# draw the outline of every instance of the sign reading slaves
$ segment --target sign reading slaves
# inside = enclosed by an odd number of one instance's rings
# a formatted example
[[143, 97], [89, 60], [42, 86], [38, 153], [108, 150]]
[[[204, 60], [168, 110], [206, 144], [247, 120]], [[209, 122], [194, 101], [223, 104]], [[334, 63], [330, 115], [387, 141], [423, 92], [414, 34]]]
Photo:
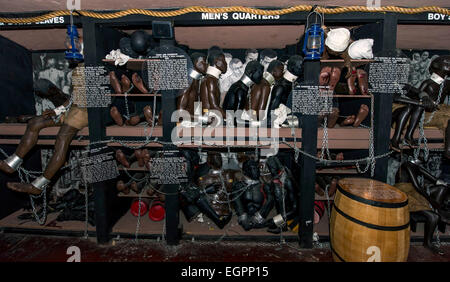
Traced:
[[327, 86], [296, 85], [292, 91], [292, 113], [300, 113], [306, 115], [317, 115], [331, 113], [332, 107], [333, 91], [329, 90]]
[[104, 66], [82, 66], [84, 65], [76, 67], [73, 71], [72, 76], [73, 93], [72, 95], [74, 103], [81, 107], [108, 107], [111, 103], [111, 99], [109, 87], [110, 81]]
[[154, 180], [157, 184], [178, 184], [187, 182], [187, 173], [186, 175], [187, 164], [185, 158], [178, 156], [178, 151], [164, 151], [160, 157], [152, 158], [149, 162], [150, 179]]
[[91, 149], [90, 151], [86, 151], [85, 154], [89, 153], [89, 156], [85, 157], [81, 159], [81, 168], [82, 176], [88, 184], [95, 183], [112, 179], [115, 179], [119, 174], [117, 163], [113, 156], [113, 152], [107, 147], [100, 147], [102, 148]]

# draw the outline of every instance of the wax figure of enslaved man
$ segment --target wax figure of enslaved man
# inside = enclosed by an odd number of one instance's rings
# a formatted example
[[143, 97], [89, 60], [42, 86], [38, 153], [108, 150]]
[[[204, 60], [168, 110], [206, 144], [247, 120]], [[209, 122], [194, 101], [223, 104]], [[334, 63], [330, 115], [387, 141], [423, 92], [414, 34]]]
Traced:
[[238, 223], [247, 231], [256, 227], [262, 227], [266, 217], [274, 206], [274, 200], [271, 191], [271, 187], [260, 180], [260, 175], [259, 164], [254, 160], [251, 159], [244, 162], [242, 169], [246, 176], [255, 181], [255, 183], [250, 185], [243, 181], [236, 181], [233, 185], [233, 198], [236, 198], [233, 202], [236, 213], [238, 216]]
[[269, 107], [269, 103], [271, 96], [271, 91], [276, 82], [280, 80], [283, 76], [284, 70], [284, 66], [282, 62], [277, 60], [274, 60], [269, 63], [267, 70], [263, 73], [263, 77], [260, 82], [252, 86], [245, 108], [247, 112], [242, 114], [242, 118], [247, 120], [250, 119], [257, 120], [259, 117], [259, 120], [263, 120], [267, 118], [267, 111]]
[[[48, 98], [55, 104], [56, 108], [52, 110], [46, 110], [42, 115], [35, 117], [28, 121], [26, 130], [14, 154], [9, 157], [5, 160], [0, 162], [0, 170], [8, 173], [12, 173], [18, 169], [27, 153], [36, 145], [40, 131], [45, 128], [55, 126], [61, 126], [56, 138], [55, 145], [55, 151], [45, 169], [43, 175], [38, 177], [31, 183], [21, 183], [11, 182], [7, 183], [7, 188], [17, 191], [37, 195], [41, 194], [43, 190], [50, 182], [53, 177], [64, 164], [69, 145], [79, 130], [88, 125], [88, 117], [87, 108], [78, 106], [68, 99], [66, 95], [48, 80], [38, 80], [35, 84], [36, 93], [42, 97]], [[82, 75], [80, 71], [76, 71], [76, 65], [71, 65], [74, 69], [72, 76]]]
[[278, 109], [282, 103], [285, 107], [287, 104], [289, 95], [290, 95], [293, 87], [293, 83], [302, 75], [303, 67], [303, 57], [299, 55], [292, 55], [287, 62], [287, 66], [282, 78], [276, 82], [272, 89], [270, 96], [268, 111], [267, 115], [268, 117], [268, 123], [270, 124], [273, 122], [272, 119], [276, 119], [272, 116], [272, 112]]
[[[205, 173], [201, 173], [199, 178], [189, 185], [186, 185], [181, 194], [188, 204], [193, 204], [204, 214], [214, 222], [221, 229], [231, 220], [232, 212], [229, 208], [230, 204], [226, 193], [231, 193], [233, 181], [236, 179], [243, 181], [245, 177], [240, 171], [228, 170], [222, 170], [222, 156], [218, 153], [208, 152], [207, 163], [211, 169]], [[187, 217], [191, 217], [195, 215], [195, 210], [189, 205], [187, 207], [182, 205], [183, 211]]]
[[222, 169], [222, 156], [216, 152], [208, 152], [207, 162], [211, 169], [206, 174], [199, 177], [198, 182], [199, 187], [206, 191], [207, 198], [213, 210], [215, 210], [218, 215], [226, 218], [232, 215], [230, 208], [233, 198], [233, 184], [236, 182], [244, 182], [249, 186], [258, 182], [246, 176], [239, 170], [227, 169]]
[[202, 104], [202, 113], [204, 117], [208, 119], [210, 114], [211, 110], [217, 111], [221, 115], [222, 119], [226, 116], [220, 105], [220, 94], [219, 79], [220, 75], [226, 73], [227, 69], [227, 62], [226, 64], [224, 53], [220, 51], [216, 50], [212, 50], [208, 55], [208, 67], [206, 71], [206, 77], [201, 81], [200, 88], [200, 100]]
[[192, 78], [192, 81], [188, 88], [184, 90], [177, 100], [177, 110], [187, 110], [193, 119], [194, 115], [194, 103], [199, 100], [199, 92], [200, 82], [206, 73], [208, 65], [207, 64], [205, 55], [201, 53], [193, 53], [191, 56], [193, 63], [194, 67], [188, 75]]
[[[403, 163], [397, 173], [396, 182], [395, 187], [406, 193], [408, 197], [409, 210], [411, 214], [411, 218], [421, 222], [425, 221], [424, 240], [424, 246], [435, 252], [442, 254], [442, 251], [432, 243], [433, 234], [439, 222], [446, 224], [450, 224], [450, 188], [449, 184], [431, 174], [430, 172], [421, 165], [423, 161], [419, 159], [415, 160], [409, 160]], [[424, 181], [419, 181], [419, 177], [423, 177]]]
[[275, 233], [287, 230], [286, 222], [289, 220], [294, 219], [298, 211], [297, 207], [298, 187], [291, 172], [287, 167], [283, 166], [277, 156], [272, 156], [263, 161], [263, 168], [261, 172], [263, 182], [270, 186], [270, 193], [266, 193], [267, 201], [264, 205], [266, 206], [262, 211], [266, 217], [271, 208], [274, 205], [277, 212], [277, 215], [271, 218], [267, 219], [263, 222], [253, 227], [258, 228], [268, 227], [268, 232]]
[[[394, 104], [394, 109], [391, 123], [395, 123], [395, 131], [390, 143], [393, 148], [398, 149], [401, 141], [401, 135], [409, 120], [404, 139], [409, 146], [413, 147], [418, 145], [413, 138], [414, 132], [419, 123], [424, 111], [426, 111], [425, 118], [425, 126], [434, 126], [439, 128], [445, 135], [445, 149], [444, 154], [446, 158], [450, 158], [450, 146], [449, 144], [450, 132], [448, 128], [450, 116], [450, 106], [443, 104], [444, 100], [450, 94], [450, 83], [447, 77], [450, 76], [450, 55], [436, 57], [430, 64], [429, 70], [432, 75], [429, 79], [423, 81], [418, 89], [410, 85], [406, 85], [407, 95], [410, 98], [421, 101], [423, 106], [409, 104], [399, 108], [400, 105]], [[428, 122], [429, 118], [428, 113], [434, 117]]]
[[231, 111], [243, 110], [246, 104], [248, 95], [250, 88], [255, 84], [259, 84], [263, 76], [264, 68], [259, 62], [255, 61], [250, 61], [247, 65], [241, 79], [233, 84], [228, 91], [223, 102], [222, 108], [225, 110], [233, 110]]

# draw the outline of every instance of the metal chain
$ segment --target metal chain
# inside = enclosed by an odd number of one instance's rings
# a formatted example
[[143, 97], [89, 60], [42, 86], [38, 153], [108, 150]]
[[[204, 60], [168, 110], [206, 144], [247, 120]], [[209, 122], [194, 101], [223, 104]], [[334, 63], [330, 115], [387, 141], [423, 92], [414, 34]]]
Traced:
[[130, 119], [130, 114], [128, 104], [128, 98], [127, 100], [129, 92], [134, 88], [134, 84], [132, 82], [130, 89], [128, 91], [124, 92], [124, 96], [126, 112], [126, 115], [122, 115], [128, 120]]
[[321, 158], [322, 160], [326, 158], [331, 159], [331, 155], [329, 150], [328, 141], [328, 130], [327, 126], [328, 122], [328, 116], [326, 115], [324, 116], [323, 127], [323, 135], [321, 153]]
[[[138, 242], [138, 235], [140, 227], [141, 210], [142, 200], [142, 195], [145, 189], [142, 189], [140, 193], [139, 192], [138, 203], [138, 214], [136, 227], [135, 236], [135, 242]], [[152, 202], [153, 204], [153, 199]]]
[[[435, 109], [430, 115], [426, 122], [425, 121], [425, 111], [423, 111], [420, 121], [419, 126], [419, 133], [418, 146], [414, 151], [414, 155], [415, 159], [418, 159], [420, 154], [421, 145], [422, 139], [424, 143], [423, 152], [424, 150], [424, 159], [427, 160], [429, 155], [429, 151], [430, 151], [427, 144], [427, 139], [424, 132], [424, 125], [430, 123], [432, 120], [436, 111]], [[444, 86], [444, 81], [440, 84], [438, 96], [436, 101], [432, 101], [435, 103], [439, 103], [441, 99]], [[443, 81], [447, 80], [447, 76], [445, 76]]]

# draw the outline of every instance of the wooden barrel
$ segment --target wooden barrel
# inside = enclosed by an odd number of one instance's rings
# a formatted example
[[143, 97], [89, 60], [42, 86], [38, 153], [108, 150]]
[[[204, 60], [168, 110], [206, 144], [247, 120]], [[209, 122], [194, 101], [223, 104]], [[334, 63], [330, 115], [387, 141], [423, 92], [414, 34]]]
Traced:
[[409, 250], [410, 238], [409, 213], [407, 195], [394, 187], [376, 180], [361, 178], [346, 178], [339, 180], [330, 219], [330, 243], [334, 261], [355, 262], [401, 262], [407, 260]]

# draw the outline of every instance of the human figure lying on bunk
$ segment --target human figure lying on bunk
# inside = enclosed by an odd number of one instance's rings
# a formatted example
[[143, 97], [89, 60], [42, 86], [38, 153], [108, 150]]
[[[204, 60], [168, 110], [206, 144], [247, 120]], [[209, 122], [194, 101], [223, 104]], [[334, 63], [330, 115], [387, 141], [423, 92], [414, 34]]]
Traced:
[[[0, 170], [7, 173], [13, 173], [20, 167], [27, 153], [36, 145], [40, 131], [45, 128], [59, 126], [60, 129], [56, 137], [54, 153], [46, 167], [43, 174], [35, 179], [32, 183], [27, 183], [7, 182], [7, 188], [17, 191], [35, 195], [39, 195], [66, 161], [66, 155], [71, 142], [78, 132], [80, 130], [88, 125], [88, 113], [87, 108], [78, 106], [69, 99], [70, 98], [48, 80], [44, 79], [39, 79], [34, 86], [34, 90], [37, 96], [48, 99], [57, 107], [55, 109], [44, 111], [42, 115], [33, 117], [28, 121], [26, 130], [14, 154], [4, 160], [0, 161]], [[73, 70], [73, 78], [81, 73]]]
[[[245, 181], [245, 177], [239, 170], [225, 169], [222, 168], [222, 158], [219, 152], [208, 152], [207, 161], [207, 165], [203, 169], [198, 167], [199, 161], [197, 154], [191, 151], [184, 150], [183, 153], [188, 162], [188, 168], [192, 167], [187, 170], [189, 181], [188, 185], [185, 185], [181, 192], [182, 200], [181, 208], [189, 222], [200, 212], [204, 214], [210, 219], [221, 229], [225, 227], [232, 218], [231, 201], [228, 196], [232, 191], [232, 186], [235, 181]], [[248, 183], [253, 181], [247, 178]]]
[[[415, 101], [406, 105], [395, 103], [393, 105], [392, 125], [395, 123], [395, 131], [391, 141], [391, 146], [395, 149], [400, 150], [401, 136], [403, 131], [407, 124], [408, 124], [404, 137], [404, 141], [411, 147], [418, 146], [417, 142], [413, 138], [413, 134], [421, 119], [423, 112], [426, 111], [425, 116], [425, 126], [436, 127], [440, 129], [444, 134], [445, 138], [445, 149], [444, 154], [446, 158], [450, 158], [450, 146], [449, 142], [450, 134], [449, 128], [450, 112], [450, 106], [442, 103], [449, 94], [450, 88], [450, 83], [447, 77], [450, 75], [450, 55], [438, 57], [431, 62], [429, 69], [431, 77], [423, 82], [418, 89], [407, 84], [404, 89], [407, 90], [407, 96]], [[421, 103], [416, 103], [418, 99]]]

